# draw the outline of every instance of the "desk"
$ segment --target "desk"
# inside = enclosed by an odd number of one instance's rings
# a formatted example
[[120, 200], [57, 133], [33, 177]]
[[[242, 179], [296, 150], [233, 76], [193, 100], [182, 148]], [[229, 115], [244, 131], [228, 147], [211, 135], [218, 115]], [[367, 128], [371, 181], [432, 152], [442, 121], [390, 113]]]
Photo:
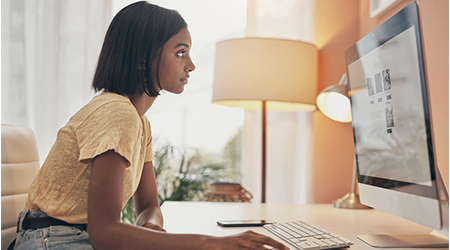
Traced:
[[[430, 233], [432, 229], [389, 214], [375, 209], [364, 209], [360, 210], [340, 209], [335, 208], [330, 204], [310, 204], [304, 205], [282, 204], [237, 203], [217, 202], [164, 202], [161, 208], [164, 216], [164, 228], [171, 233], [185, 233], [204, 234], [218, 236], [223, 236], [235, 234], [250, 230], [266, 235], [270, 236], [277, 240], [282, 241], [282, 240], [264, 229], [260, 227], [242, 228], [223, 228], [217, 225], [216, 220], [262, 219], [268, 219], [279, 222], [286, 222], [296, 220], [302, 220], [316, 226], [341, 236], [354, 242], [350, 249], [356, 250], [373, 249], [381, 249], [379, 248], [373, 248], [355, 237], [360, 234], [399, 234]], [[395, 250], [400, 250], [406, 248], [395, 248]], [[293, 249], [293, 247], [284, 242]], [[429, 248], [420, 248], [422, 250]]]

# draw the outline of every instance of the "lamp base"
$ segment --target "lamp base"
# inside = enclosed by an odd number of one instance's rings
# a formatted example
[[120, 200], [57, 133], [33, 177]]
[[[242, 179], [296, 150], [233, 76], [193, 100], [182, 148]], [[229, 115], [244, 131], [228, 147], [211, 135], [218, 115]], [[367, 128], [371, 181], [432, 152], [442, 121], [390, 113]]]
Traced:
[[371, 207], [366, 206], [360, 203], [359, 196], [355, 193], [347, 193], [345, 196], [335, 201], [333, 201], [333, 206], [337, 208], [356, 209], [370, 209]]

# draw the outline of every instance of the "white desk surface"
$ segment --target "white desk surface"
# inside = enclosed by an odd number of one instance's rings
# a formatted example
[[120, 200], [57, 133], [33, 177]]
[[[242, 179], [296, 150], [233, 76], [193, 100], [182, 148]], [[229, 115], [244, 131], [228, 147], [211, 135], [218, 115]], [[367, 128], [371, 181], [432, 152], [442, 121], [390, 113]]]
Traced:
[[[282, 204], [239, 203], [221, 202], [164, 202], [161, 208], [164, 216], [164, 228], [170, 233], [185, 233], [204, 234], [218, 236], [223, 236], [230, 235], [250, 230], [266, 235], [270, 236], [277, 240], [282, 241], [282, 240], [261, 227], [224, 228], [217, 225], [217, 220], [262, 219], [269, 219], [278, 222], [287, 222], [297, 220], [302, 220], [316, 226], [341, 236], [354, 242], [350, 249], [356, 250], [373, 249], [381, 249], [379, 248], [374, 248], [359, 240], [356, 236], [362, 234], [422, 234], [431, 232], [432, 229], [389, 214], [375, 209], [341, 209], [335, 208], [330, 204], [310, 204], [304, 205]], [[295, 249], [287, 243], [283, 242], [292, 249]], [[395, 250], [400, 250], [406, 248], [395, 248]], [[427, 248], [419, 248], [422, 250]]]

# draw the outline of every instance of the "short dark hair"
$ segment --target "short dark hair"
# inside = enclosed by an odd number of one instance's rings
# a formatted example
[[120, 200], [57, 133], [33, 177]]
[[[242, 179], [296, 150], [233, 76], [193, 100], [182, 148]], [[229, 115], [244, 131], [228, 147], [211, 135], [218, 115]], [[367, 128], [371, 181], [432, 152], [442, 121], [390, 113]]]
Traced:
[[158, 89], [155, 86], [151, 72], [151, 63], [157, 57], [156, 78], [160, 90], [162, 89], [159, 79], [159, 70], [162, 52], [167, 41], [182, 29], [188, 27], [185, 21], [177, 11], [163, 8], [145, 1], [141, 1], [129, 5], [118, 12], [112, 21], [108, 29], [99, 58], [93, 80], [92, 87], [96, 92], [100, 91], [111, 92], [131, 97], [145, 93], [150, 96], [154, 97], [159, 95]]

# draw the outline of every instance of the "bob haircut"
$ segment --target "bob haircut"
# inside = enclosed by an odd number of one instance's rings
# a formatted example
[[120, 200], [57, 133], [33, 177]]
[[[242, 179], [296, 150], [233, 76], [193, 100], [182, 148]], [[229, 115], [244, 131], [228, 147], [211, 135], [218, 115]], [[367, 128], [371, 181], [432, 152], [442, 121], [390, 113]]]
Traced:
[[144, 1], [140, 1], [129, 5], [121, 10], [113, 19], [107, 31], [94, 76], [92, 84], [92, 88], [97, 92], [102, 91], [115, 93], [130, 97], [142, 95], [144, 93], [152, 97], [158, 96], [159, 92], [154, 83], [150, 65], [157, 58], [156, 78], [159, 89], [162, 90], [159, 78], [159, 71], [161, 58], [164, 46], [168, 40], [182, 29], [188, 27], [185, 21], [177, 11], [167, 9], [148, 3]]

